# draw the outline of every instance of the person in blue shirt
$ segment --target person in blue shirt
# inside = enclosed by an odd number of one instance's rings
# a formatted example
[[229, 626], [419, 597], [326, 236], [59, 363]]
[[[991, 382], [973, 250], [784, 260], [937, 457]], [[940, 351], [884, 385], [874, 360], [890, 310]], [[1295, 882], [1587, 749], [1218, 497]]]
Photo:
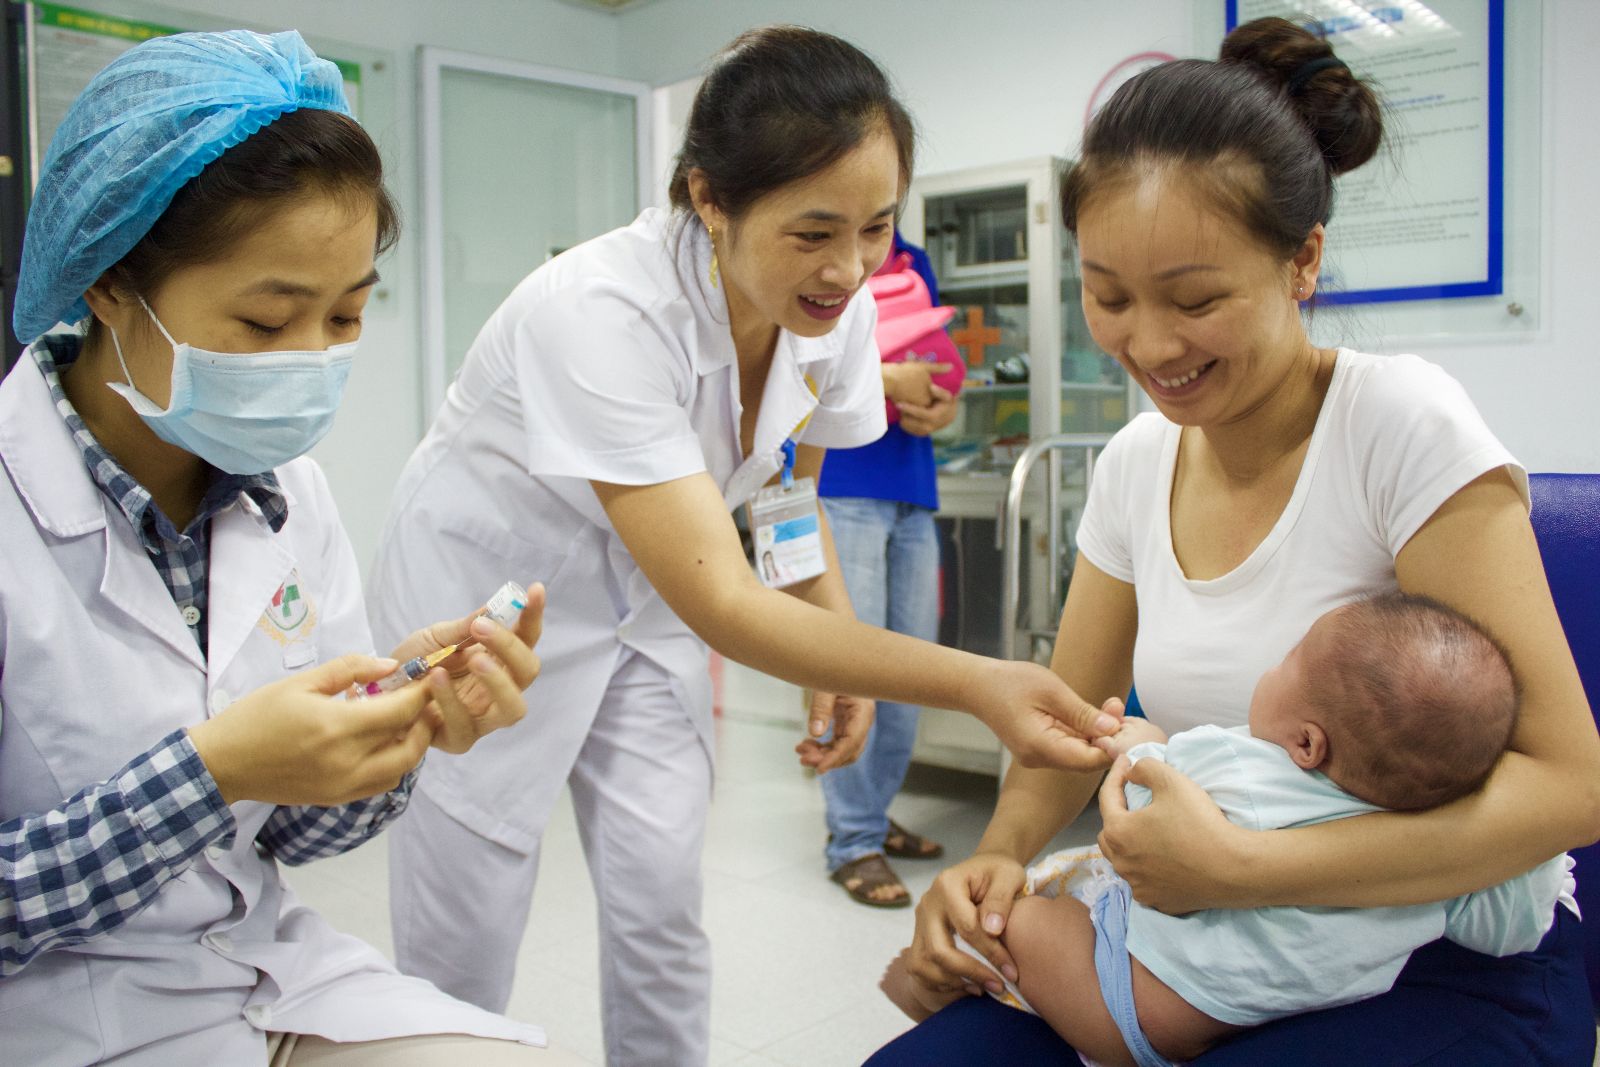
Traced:
[[[851, 602], [860, 621], [926, 640], [937, 640], [939, 551], [934, 521], [938, 500], [932, 433], [952, 422], [956, 412], [956, 398], [933, 380], [945, 366], [909, 360], [882, 364], [885, 396], [897, 405], [901, 417], [875, 442], [854, 449], [831, 449], [818, 484]], [[879, 701], [876, 720], [859, 761], [819, 778], [826, 804], [828, 870], [855, 900], [871, 906], [905, 907], [911, 897], [885, 856], [931, 859], [942, 855], [942, 847], [893, 823], [887, 811], [907, 772], [916, 736], [918, 707]], [[937, 284], [927, 253], [896, 233], [891, 258], [909, 253], [912, 267], [926, 282], [934, 306], [938, 304]]]

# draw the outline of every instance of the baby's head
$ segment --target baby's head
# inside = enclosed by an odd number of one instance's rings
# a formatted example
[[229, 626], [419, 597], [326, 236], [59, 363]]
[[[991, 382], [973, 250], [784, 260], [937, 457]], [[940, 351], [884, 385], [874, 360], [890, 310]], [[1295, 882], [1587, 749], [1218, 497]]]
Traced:
[[1282, 745], [1301, 768], [1320, 770], [1347, 792], [1381, 807], [1404, 810], [1434, 807], [1472, 792], [1484, 781], [1508, 743], [1516, 718], [1520, 695], [1507, 657], [1496, 641], [1465, 616], [1428, 598], [1393, 593], [1349, 603], [1322, 616], [1282, 662], [1262, 676], [1251, 700], [1249, 723], [1252, 735]]

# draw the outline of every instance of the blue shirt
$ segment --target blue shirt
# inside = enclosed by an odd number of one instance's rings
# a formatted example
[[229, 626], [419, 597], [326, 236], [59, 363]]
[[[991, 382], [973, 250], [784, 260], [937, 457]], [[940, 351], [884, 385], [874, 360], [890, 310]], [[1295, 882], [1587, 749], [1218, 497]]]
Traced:
[[[909, 434], [897, 423], [892, 423], [882, 437], [870, 444], [852, 449], [830, 449], [827, 454], [818, 488], [819, 496], [865, 498], [902, 502], [933, 510], [939, 507], [933, 444], [929, 437]], [[938, 288], [929, 257], [923, 249], [907, 242], [896, 232], [891, 256], [906, 252], [912, 257], [912, 268], [926, 281], [933, 304], [938, 305]]]
[[868, 445], [852, 449], [832, 449], [827, 452], [818, 491], [820, 496], [866, 498], [902, 502], [933, 510], [939, 508], [933, 446], [930, 437], [911, 435], [897, 424], [891, 424], [883, 437]]

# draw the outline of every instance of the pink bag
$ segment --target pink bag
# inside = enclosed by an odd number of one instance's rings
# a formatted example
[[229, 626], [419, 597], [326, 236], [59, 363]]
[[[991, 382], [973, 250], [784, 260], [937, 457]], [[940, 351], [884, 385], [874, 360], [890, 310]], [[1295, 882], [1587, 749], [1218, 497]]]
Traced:
[[[944, 329], [955, 313], [954, 307], [933, 307], [926, 283], [910, 266], [911, 256], [903, 253], [887, 261], [877, 274], [867, 280], [878, 309], [878, 321], [875, 336], [882, 362], [891, 363], [912, 360], [949, 365], [949, 370], [932, 378], [934, 383], [954, 394], [958, 393], [965, 378], [964, 360]], [[887, 419], [892, 423], [899, 420], [899, 411], [894, 402], [886, 399]]]

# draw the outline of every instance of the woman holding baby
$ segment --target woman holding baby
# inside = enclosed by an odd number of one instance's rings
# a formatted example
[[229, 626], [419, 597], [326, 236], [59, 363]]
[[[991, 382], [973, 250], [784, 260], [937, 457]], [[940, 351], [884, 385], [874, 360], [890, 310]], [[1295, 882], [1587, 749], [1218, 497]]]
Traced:
[[[1530, 522], [1526, 474], [1484, 424], [1461, 387], [1440, 368], [1413, 356], [1385, 357], [1313, 345], [1300, 311], [1316, 292], [1335, 177], [1368, 161], [1381, 143], [1380, 103], [1320, 39], [1281, 19], [1244, 24], [1224, 42], [1220, 60], [1171, 62], [1131, 80], [1095, 118], [1061, 191], [1064, 221], [1079, 243], [1086, 319], [1097, 342], [1137, 380], [1158, 407], [1117, 434], [1096, 469], [1052, 666], [1077, 693], [1096, 705], [1136, 687], [1148, 717], [1169, 734], [1205, 723], [1242, 725], [1255, 683], [1332, 607], [1391, 589], [1430, 597], [1475, 620], [1504, 645], [1523, 697], [1510, 747], [1477, 793], [1426, 812], [1372, 814], [1300, 829], [1256, 833], [1233, 825], [1194, 783], [1154, 759], [1099, 775], [1013, 767], [976, 855], [942, 873], [920, 904], [908, 969], [928, 989], [980, 993], [1016, 976], [1004, 930], [1030, 860], [1099, 793], [1106, 822], [1100, 846], [1140, 903], [1171, 913], [1284, 905], [1374, 908], [1445, 900], [1507, 880], [1595, 837], [1600, 823], [1600, 743], [1547, 586]], [[1199, 1064], [1590, 1063], [1595, 1031], [1569, 892], [1537, 950], [1500, 959], [1437, 942], [1416, 952], [1390, 992], [1356, 1004], [1292, 1017], [1244, 1034], [1193, 1061]], [[1008, 1009], [981, 997], [960, 1001], [881, 1051], [873, 1063], [978, 1064]], [[1154, 791], [1149, 806], [1130, 813], [1123, 795], [1129, 781]], [[959, 950], [957, 934], [989, 963]]]

